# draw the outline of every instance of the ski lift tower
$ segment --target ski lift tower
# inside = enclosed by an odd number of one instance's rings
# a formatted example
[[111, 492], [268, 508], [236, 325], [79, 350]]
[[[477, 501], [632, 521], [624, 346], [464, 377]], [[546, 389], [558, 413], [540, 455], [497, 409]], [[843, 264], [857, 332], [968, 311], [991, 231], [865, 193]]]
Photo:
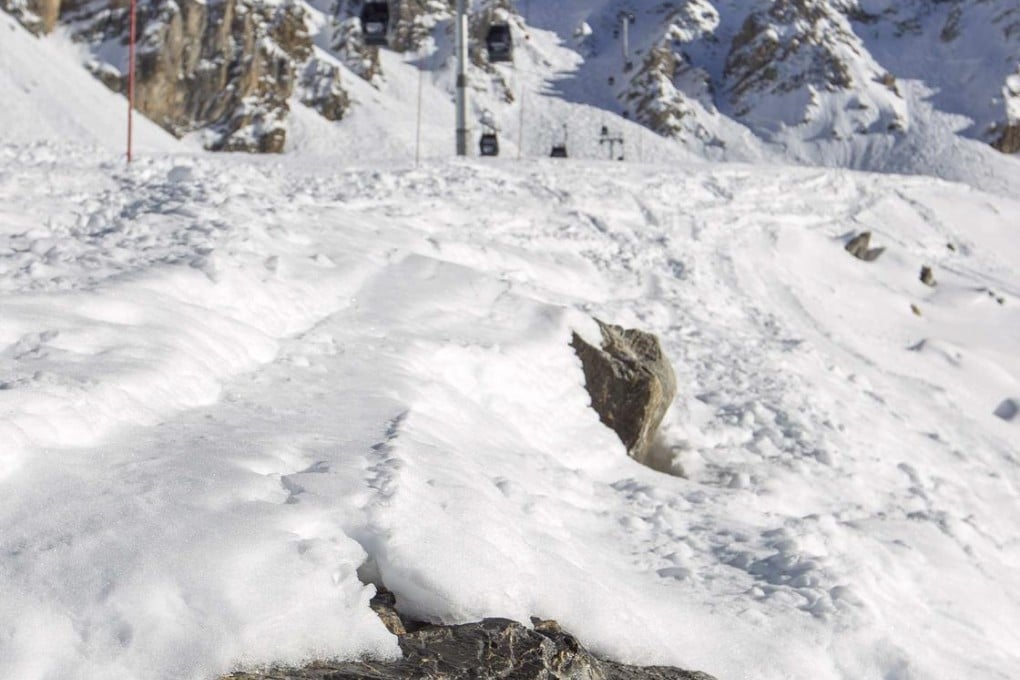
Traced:
[[468, 19], [466, 11], [466, 0], [457, 0], [456, 27], [457, 72], [456, 83], [456, 152], [458, 156], [466, 156], [468, 143], [467, 116], [467, 78], [466, 69], [467, 63]]
[[[609, 160], [617, 160], [624, 161], [623, 151], [624, 139], [621, 133], [611, 134], [607, 126], [603, 125], [601, 129], [599, 140], [600, 145], [607, 145], [609, 148]], [[615, 149], [618, 143], [621, 148], [621, 154], [617, 159]]]

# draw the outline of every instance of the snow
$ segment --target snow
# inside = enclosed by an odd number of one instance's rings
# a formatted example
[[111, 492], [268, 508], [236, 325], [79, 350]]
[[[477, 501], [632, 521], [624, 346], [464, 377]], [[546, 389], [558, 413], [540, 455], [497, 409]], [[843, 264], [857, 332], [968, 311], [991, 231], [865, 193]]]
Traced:
[[[3, 100], [3, 140], [7, 142], [76, 139], [83, 143], [103, 145], [107, 150], [125, 147], [127, 110], [126, 102], [120, 110], [112, 101], [108, 90], [96, 79], [82, 76], [79, 55], [71, 45], [62, 41], [38, 39], [29, 34], [8, 14], [0, 13], [0, 91], [5, 93]], [[136, 116], [135, 144], [138, 150], [168, 151], [179, 146], [172, 136], [140, 116]], [[46, 101], [51, 106], [39, 106]]]
[[[376, 585], [387, 585], [404, 614], [433, 621], [462, 622], [486, 616], [554, 618], [595, 651], [625, 662], [673, 664], [712, 673], [721, 680], [1008, 679], [1020, 661], [1020, 516], [1016, 405], [1020, 397], [1020, 256], [1008, 165], [951, 163], [967, 184], [848, 170], [702, 163], [663, 144], [638, 164], [583, 159], [453, 160], [443, 157], [449, 101], [432, 89], [425, 160], [413, 168], [411, 114], [381, 143], [382, 120], [365, 112], [329, 129], [297, 107], [292, 153], [275, 158], [203, 154], [154, 131], [130, 168], [120, 158], [122, 100], [61, 62], [61, 41], [35, 41], [0, 15], [0, 363], [0, 679], [64, 678], [208, 680], [234, 668], [328, 657], [395, 657], [398, 645], [367, 605]], [[572, 330], [595, 339], [593, 316], [657, 333], [676, 369], [680, 391], [663, 427], [656, 456], [676, 477], [636, 465], [588, 406], [580, 364], [568, 345]], [[863, 229], [887, 252], [873, 264], [852, 259], [842, 244]], [[416, 94], [417, 75], [387, 54], [387, 87]], [[353, 95], [388, 106], [388, 95], [366, 85]], [[917, 280], [922, 264], [935, 268], [935, 289]], [[597, 109], [573, 108], [587, 126], [598, 121]]]

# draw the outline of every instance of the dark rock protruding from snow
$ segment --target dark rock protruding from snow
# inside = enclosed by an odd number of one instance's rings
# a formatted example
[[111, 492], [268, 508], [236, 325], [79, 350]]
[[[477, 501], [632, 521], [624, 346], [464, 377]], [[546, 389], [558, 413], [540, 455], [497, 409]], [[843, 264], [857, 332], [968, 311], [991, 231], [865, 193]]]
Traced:
[[1005, 421], [1010, 422], [1017, 418], [1018, 414], [1020, 414], [1020, 401], [1012, 399], [1005, 399], [997, 406], [994, 412], [994, 415]]
[[937, 285], [932, 268], [928, 266], [922, 266], [919, 278], [921, 282], [930, 287], [933, 287]]
[[1020, 152], [1020, 123], [1013, 123], [1004, 127], [1001, 136], [992, 144], [995, 148], [1004, 153], [1011, 154]]
[[582, 362], [587, 389], [591, 397], [591, 402], [603, 423], [613, 429], [627, 448], [628, 453], [639, 462], [645, 463], [657, 429], [675, 396], [676, 386], [674, 371], [655, 336], [640, 330], [624, 328], [597, 321], [602, 335], [602, 348], [593, 347], [574, 332], [571, 344]]
[[865, 231], [851, 239], [846, 245], [845, 248], [850, 254], [859, 259], [865, 261], [874, 261], [884, 252], [885, 248], [870, 248], [871, 231]]
[[[273, 669], [256, 673], [234, 673], [227, 680], [406, 680], [491, 680], [507, 678], [529, 680], [716, 680], [710, 675], [668, 667], [642, 667], [625, 665], [601, 659], [593, 655], [554, 621], [533, 620], [533, 630], [508, 619], [492, 618], [473, 623], [450, 626], [403, 622], [407, 632], [398, 636], [403, 659], [391, 662], [319, 662], [301, 669]], [[386, 617], [398, 617], [393, 609]], [[374, 602], [376, 611], [383, 607]]]

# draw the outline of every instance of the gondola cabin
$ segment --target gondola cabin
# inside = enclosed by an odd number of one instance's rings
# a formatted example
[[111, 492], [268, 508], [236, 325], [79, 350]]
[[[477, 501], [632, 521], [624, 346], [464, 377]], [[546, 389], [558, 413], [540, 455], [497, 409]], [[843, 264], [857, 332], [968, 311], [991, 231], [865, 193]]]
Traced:
[[565, 144], [556, 144], [551, 148], [550, 158], [568, 158], [567, 148]]
[[491, 25], [486, 36], [486, 44], [488, 55], [489, 63], [502, 62], [512, 62], [513, 58], [513, 42], [509, 24], [504, 22], [496, 23]]
[[481, 156], [498, 156], [499, 152], [499, 146], [497, 134], [493, 132], [486, 132], [481, 135], [479, 146]]
[[362, 7], [360, 18], [363, 38], [366, 45], [383, 46], [387, 45], [389, 28], [390, 15], [388, 2], [374, 1], [366, 1]]

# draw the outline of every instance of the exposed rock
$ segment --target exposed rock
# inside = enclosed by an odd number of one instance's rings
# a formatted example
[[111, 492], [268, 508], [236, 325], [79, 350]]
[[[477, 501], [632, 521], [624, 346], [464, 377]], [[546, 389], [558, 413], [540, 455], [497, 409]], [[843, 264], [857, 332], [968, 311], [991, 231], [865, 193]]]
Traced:
[[[504, 74], [489, 62], [486, 38], [492, 25], [497, 22], [505, 22], [516, 26], [516, 37], [525, 34], [527, 29], [522, 18], [514, 13], [510, 0], [488, 0], [481, 11], [473, 13], [469, 18], [469, 58], [474, 65], [486, 72], [488, 82], [502, 95], [503, 101], [508, 104], [513, 103], [516, 98], [514, 91]], [[514, 47], [520, 49], [519, 42]]]
[[[383, 75], [379, 47], [365, 44], [359, 17], [364, 0], [351, 0], [343, 3], [334, 3], [333, 27], [330, 42], [330, 49], [349, 69], [368, 82], [378, 86]], [[452, 0], [402, 0], [390, 3], [391, 19], [388, 49], [397, 52], [411, 52], [420, 49], [434, 32], [437, 26], [452, 17]]]
[[1005, 399], [997, 406], [994, 412], [994, 415], [1008, 422], [1015, 420], [1020, 412], [1020, 401], [1012, 399]]
[[930, 287], [933, 287], [937, 285], [934, 276], [933, 271], [930, 267], [926, 266], [922, 266], [919, 278], [921, 282]]
[[378, 47], [365, 45], [360, 22], [357, 16], [345, 17], [339, 16], [334, 18], [334, 25], [331, 44], [331, 49], [344, 64], [349, 69], [363, 79], [376, 85], [376, 80], [382, 73]]
[[[139, 37], [136, 106], [145, 115], [177, 136], [205, 129], [207, 149], [276, 152], [283, 151], [288, 100], [296, 87], [298, 66], [311, 58], [313, 50], [306, 26], [306, 10], [295, 0], [223, 0], [214, 3], [195, 0], [155, 0], [138, 4], [138, 25], [146, 27]], [[97, 45], [126, 45], [128, 30], [127, 0], [115, 0], [111, 3], [93, 0], [72, 6], [65, 15], [76, 40]], [[125, 59], [106, 48], [101, 53], [111, 61], [95, 60], [90, 69], [117, 92], [126, 90], [126, 74], [120, 70]], [[316, 100], [320, 108], [337, 115], [343, 108], [335, 73], [332, 82], [325, 89], [334, 95], [330, 106]]]
[[407, 632], [402, 619], [396, 610], [396, 598], [392, 592], [380, 586], [377, 586], [377, 593], [371, 600], [370, 605], [373, 610], [379, 617], [388, 630], [393, 634], [398, 636], [405, 636]]
[[845, 248], [850, 254], [859, 259], [865, 261], [874, 261], [884, 252], [885, 248], [870, 248], [871, 231], [865, 231], [851, 239], [846, 245]]
[[334, 65], [314, 59], [307, 62], [300, 76], [299, 88], [301, 92], [301, 102], [317, 111], [321, 116], [330, 121], [336, 121], [341, 120], [350, 107], [350, 98], [341, 83], [340, 69]]
[[31, 32], [37, 35], [48, 33], [55, 27], [60, 10], [60, 0], [0, 0], [0, 9], [12, 15]]
[[911, 303], [910, 308], [914, 315], [918, 316], [918, 317], [922, 316], [922, 312], [920, 308], [915, 304]]
[[678, 74], [681, 65], [676, 54], [664, 46], [658, 46], [648, 52], [637, 75], [631, 80], [630, 89], [625, 96], [629, 109], [633, 108], [639, 121], [662, 136], [677, 137], [683, 129], [682, 121], [689, 115], [689, 109], [684, 96], [674, 85], [674, 81]]
[[[403, 621], [404, 632], [398, 634], [403, 658], [397, 661], [318, 662], [301, 669], [276, 668], [257, 672], [239, 672], [225, 677], [230, 680], [452, 680], [491, 680], [508, 678], [523, 680], [715, 680], [710, 675], [668, 667], [642, 667], [625, 665], [601, 659], [593, 655], [554, 621], [533, 620], [533, 630], [508, 619], [492, 618], [469, 624], [446, 626]], [[398, 617], [392, 607], [386, 617]]]
[[[848, 67], [835, 48], [840, 42], [851, 46], [858, 41], [836, 12], [826, 3], [819, 0], [777, 0], [763, 9], [748, 16], [739, 32], [734, 38], [726, 64], [726, 75], [734, 79], [732, 90], [738, 99], [751, 90], [790, 91], [808, 83], [834, 90], [848, 89], [853, 83]], [[778, 67], [781, 62], [790, 65], [781, 79]]]
[[437, 25], [441, 22], [449, 20], [453, 16], [452, 3], [448, 0], [402, 0], [397, 4], [395, 20], [392, 33], [391, 48], [399, 52], [415, 51], [421, 48], [427, 38], [431, 36]]
[[1004, 127], [1000, 136], [993, 144], [994, 148], [1004, 153], [1011, 154], [1020, 152], [1020, 123], [1014, 123]]
[[674, 398], [676, 390], [675, 375], [655, 336], [637, 329], [626, 329], [597, 320], [602, 337], [602, 349], [592, 346], [574, 332], [571, 344], [582, 363], [587, 389], [591, 397], [592, 405], [604, 423], [615, 431], [633, 458], [642, 463], [646, 462], [657, 429]]

